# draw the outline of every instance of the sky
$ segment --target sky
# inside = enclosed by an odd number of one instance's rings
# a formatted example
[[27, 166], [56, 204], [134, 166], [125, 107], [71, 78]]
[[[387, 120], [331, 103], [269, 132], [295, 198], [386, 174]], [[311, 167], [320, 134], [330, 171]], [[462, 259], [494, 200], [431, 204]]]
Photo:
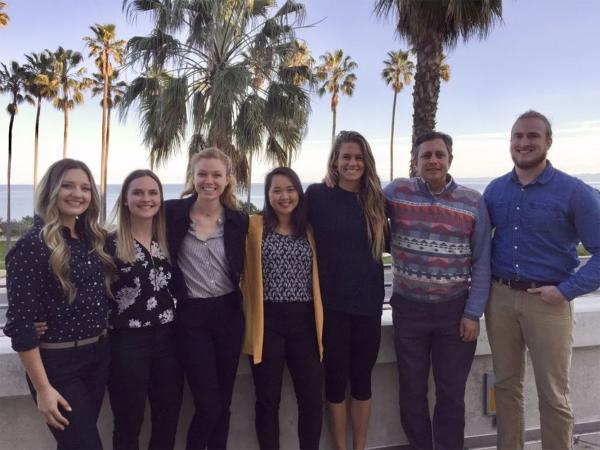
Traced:
[[[496, 26], [486, 40], [462, 42], [447, 52], [452, 77], [448, 83], [441, 84], [436, 127], [454, 137], [454, 160], [450, 172], [457, 178], [498, 176], [510, 170], [509, 141], [510, 129], [517, 115], [530, 108], [546, 113], [553, 125], [555, 135], [549, 158], [555, 166], [573, 174], [600, 173], [600, 56], [597, 45], [600, 40], [600, 0], [503, 0], [503, 23]], [[381, 180], [389, 180], [389, 144], [393, 93], [380, 76], [389, 50], [407, 50], [407, 44], [395, 35], [393, 19], [380, 19], [373, 15], [374, 0], [306, 0], [306, 26], [297, 34], [308, 43], [314, 57], [340, 48], [358, 64], [356, 89], [353, 97], [342, 97], [338, 109], [338, 130], [360, 131], [371, 142]], [[8, 0], [7, 12], [11, 20], [8, 27], [0, 30], [0, 62], [25, 62], [24, 54], [62, 46], [88, 54], [82, 37], [92, 34], [88, 26], [98, 23], [115, 23], [119, 37], [126, 39], [136, 35], [145, 35], [151, 27], [147, 21], [129, 22], [121, 10], [122, 0], [54, 0], [51, 4], [40, 0]], [[304, 182], [321, 180], [330, 146], [332, 120], [329, 97], [313, 96], [308, 131], [298, 158], [292, 165]], [[69, 157], [84, 160], [99, 179], [101, 135], [101, 99], [95, 96], [70, 113]], [[132, 169], [148, 167], [147, 150], [142, 146], [136, 114], [132, 113], [123, 124], [114, 117], [111, 128], [108, 182], [118, 184]], [[33, 106], [22, 105], [15, 119], [13, 134], [13, 184], [32, 184], [35, 110]], [[396, 117], [394, 176], [407, 176], [412, 122], [412, 84], [399, 93]], [[49, 103], [43, 103], [40, 130], [40, 173], [62, 156], [62, 114]], [[183, 183], [187, 142], [179, 155], [157, 170], [164, 183]], [[0, 184], [6, 184], [7, 143], [9, 116], [4, 111], [0, 116]], [[258, 161], [253, 174], [253, 182], [261, 182], [270, 165]], [[0, 102], [3, 112], [10, 99], [7, 95], [0, 95]], [[91, 60], [87, 64], [90, 71], [94, 70]]]

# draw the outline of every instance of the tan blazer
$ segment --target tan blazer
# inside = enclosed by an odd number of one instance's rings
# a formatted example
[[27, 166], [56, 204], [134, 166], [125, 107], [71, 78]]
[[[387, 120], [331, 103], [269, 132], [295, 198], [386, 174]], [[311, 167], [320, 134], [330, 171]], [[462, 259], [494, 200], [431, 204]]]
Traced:
[[[262, 362], [262, 353], [264, 334], [264, 309], [262, 267], [263, 216], [254, 214], [250, 219], [248, 234], [246, 238], [244, 266], [240, 284], [244, 300], [245, 332], [243, 346], [243, 353], [253, 356], [254, 365]], [[323, 310], [321, 298], [316, 255], [316, 246], [312, 232], [309, 228], [306, 235], [312, 251], [313, 302], [315, 315], [315, 321], [318, 344], [321, 360], [323, 355], [322, 335], [323, 329]]]

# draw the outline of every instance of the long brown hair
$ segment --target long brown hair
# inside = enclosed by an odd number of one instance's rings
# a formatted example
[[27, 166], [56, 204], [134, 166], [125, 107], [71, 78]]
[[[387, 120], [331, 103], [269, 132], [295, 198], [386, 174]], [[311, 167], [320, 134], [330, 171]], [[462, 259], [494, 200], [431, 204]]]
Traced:
[[230, 209], [236, 210], [239, 209], [239, 204], [235, 195], [236, 181], [233, 171], [231, 159], [223, 152], [216, 147], [209, 147], [193, 155], [190, 159], [190, 165], [189, 163], [190, 172], [187, 176], [186, 186], [181, 195], [182, 198], [192, 195], [195, 191], [194, 180], [195, 167], [198, 162], [203, 159], [218, 159], [226, 166], [226, 175], [229, 179], [228, 183], [220, 197], [220, 200], [222, 204]]
[[148, 177], [152, 179], [157, 183], [159, 190], [161, 203], [158, 211], [152, 220], [152, 238], [158, 242], [160, 249], [165, 256], [169, 259], [169, 255], [166, 236], [166, 222], [164, 202], [163, 188], [159, 178], [155, 173], [150, 170], [144, 169], [138, 169], [130, 173], [123, 182], [122, 187], [115, 208], [115, 215], [118, 220], [116, 232], [116, 256], [123, 261], [132, 264], [135, 259], [134, 239], [131, 230], [131, 218], [128, 206], [126, 205], [128, 192], [130, 184], [136, 179], [144, 177]]
[[339, 184], [339, 173], [337, 167], [341, 146], [345, 143], [356, 143], [361, 148], [364, 164], [364, 172], [361, 178], [358, 195], [367, 223], [367, 231], [372, 255], [375, 260], [380, 260], [385, 247], [385, 238], [388, 226], [385, 211], [385, 200], [380, 181], [376, 171], [376, 166], [372, 151], [368, 142], [361, 134], [355, 131], [341, 131], [336, 137], [329, 156], [327, 167], [327, 177], [335, 184]]
[[35, 203], [35, 212], [45, 223], [40, 233], [40, 237], [51, 252], [49, 263], [52, 271], [58, 280], [61, 286], [69, 304], [73, 303], [77, 294], [77, 290], [70, 277], [70, 250], [64, 239], [62, 232], [63, 225], [60, 219], [60, 214], [57, 204], [57, 199], [65, 173], [70, 170], [81, 169], [87, 176], [90, 184], [91, 194], [91, 200], [89, 206], [77, 219], [78, 227], [82, 228], [91, 247], [91, 251], [97, 254], [104, 266], [104, 272], [105, 286], [108, 293], [110, 292], [110, 283], [115, 266], [110, 255], [105, 252], [104, 248], [106, 236], [106, 232], [98, 223], [100, 199], [92, 174], [86, 164], [80, 161], [71, 159], [62, 159], [51, 165], [42, 178], [36, 192]]
[[274, 176], [279, 175], [287, 177], [290, 180], [296, 191], [298, 196], [298, 204], [292, 213], [291, 223], [294, 229], [293, 233], [295, 237], [300, 237], [306, 234], [308, 219], [308, 214], [305, 196], [302, 185], [298, 176], [295, 171], [288, 167], [277, 167], [269, 172], [266, 176], [264, 190], [264, 204], [262, 212], [264, 225], [267, 230], [272, 231], [277, 227], [279, 221], [274, 209], [269, 200], [269, 191], [271, 187]]

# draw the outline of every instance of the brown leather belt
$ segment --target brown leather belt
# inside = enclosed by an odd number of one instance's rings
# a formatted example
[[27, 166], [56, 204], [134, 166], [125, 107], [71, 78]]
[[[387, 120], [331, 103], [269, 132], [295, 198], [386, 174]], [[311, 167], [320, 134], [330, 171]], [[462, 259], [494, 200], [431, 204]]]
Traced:
[[559, 284], [557, 282], [539, 281], [535, 281], [512, 279], [504, 279], [496, 276], [492, 276], [493, 280], [505, 285], [512, 289], [522, 291], [526, 291], [531, 288], [535, 288], [550, 285], [555, 286]]
[[60, 349], [75, 348], [88, 345], [93, 344], [101, 340], [107, 334], [107, 330], [104, 330], [100, 335], [92, 337], [74, 341], [62, 342], [53, 343], [47, 342], [40, 342], [39, 347], [43, 349]]

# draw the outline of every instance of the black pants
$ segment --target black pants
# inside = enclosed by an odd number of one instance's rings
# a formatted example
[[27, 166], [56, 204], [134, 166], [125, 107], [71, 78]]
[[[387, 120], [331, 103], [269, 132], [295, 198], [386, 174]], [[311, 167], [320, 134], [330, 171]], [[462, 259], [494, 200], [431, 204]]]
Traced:
[[264, 333], [262, 361], [255, 365], [250, 357], [256, 395], [255, 423], [260, 449], [279, 449], [279, 412], [284, 364], [287, 364], [294, 386], [298, 407], [298, 433], [300, 449], [318, 449], [322, 423], [322, 368], [320, 360], [315, 326], [314, 307], [312, 303], [280, 303], [264, 302]]
[[371, 399], [371, 374], [377, 358], [381, 337], [381, 315], [373, 316], [362, 316], [343, 313], [325, 308], [324, 313], [324, 331], [323, 335], [326, 394], [327, 401], [331, 403], [340, 403], [346, 399], [346, 389], [349, 381], [350, 382], [351, 397], [357, 400], [364, 401]]
[[195, 412], [187, 433], [187, 449], [226, 449], [229, 426], [231, 400], [241, 349], [244, 326], [244, 321], [239, 294], [235, 292], [224, 296], [205, 299], [188, 299], [178, 302], [178, 319], [176, 323], [178, 348], [181, 360], [194, 400]]
[[[400, 391], [399, 396], [401, 422], [408, 440], [413, 447], [419, 449], [454, 450], [462, 449], [464, 444], [465, 408], [464, 398], [466, 382], [475, 353], [476, 341], [467, 343], [462, 341], [459, 332], [459, 328], [464, 308], [464, 301], [450, 301], [442, 303], [430, 304], [397, 299], [392, 299], [395, 343], [398, 365]], [[427, 396], [430, 366], [432, 366], [436, 390], [436, 402], [433, 419], [433, 431], [430, 417]]]
[[174, 448], [177, 426], [182, 399], [183, 381], [183, 373], [177, 357], [174, 326], [169, 324], [136, 329], [110, 330], [111, 361], [108, 388], [114, 419], [113, 446], [114, 450], [139, 449], [139, 435], [144, 418], [146, 398], [150, 401], [152, 430], [148, 448], [165, 450]]
[[[109, 347], [106, 338], [102, 338], [99, 342], [75, 348], [52, 350], [40, 349], [41, 358], [50, 383], [67, 401], [73, 410], [67, 411], [59, 405], [60, 412], [69, 421], [69, 425], [63, 430], [49, 427], [57, 442], [57, 450], [76, 449], [97, 450], [102, 449], [102, 444], [97, 427], [97, 421], [103, 400], [108, 376], [109, 360]], [[33, 398], [37, 402], [37, 395], [28, 377], [26, 378]]]

